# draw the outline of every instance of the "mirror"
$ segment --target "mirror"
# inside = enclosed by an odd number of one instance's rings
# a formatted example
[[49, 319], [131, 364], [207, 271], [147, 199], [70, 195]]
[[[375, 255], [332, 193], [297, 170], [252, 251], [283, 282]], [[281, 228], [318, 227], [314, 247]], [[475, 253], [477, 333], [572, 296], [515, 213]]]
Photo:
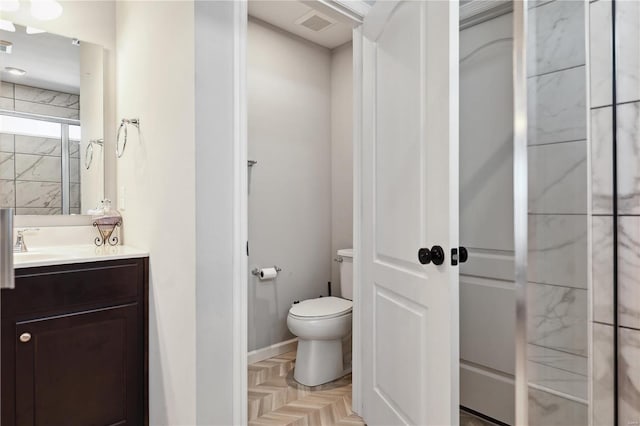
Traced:
[[103, 47], [97, 45], [14, 24], [0, 19], [0, 207], [14, 207], [17, 215], [87, 214], [87, 210], [94, 209], [104, 197], [104, 151], [102, 142], [104, 137], [103, 62]]

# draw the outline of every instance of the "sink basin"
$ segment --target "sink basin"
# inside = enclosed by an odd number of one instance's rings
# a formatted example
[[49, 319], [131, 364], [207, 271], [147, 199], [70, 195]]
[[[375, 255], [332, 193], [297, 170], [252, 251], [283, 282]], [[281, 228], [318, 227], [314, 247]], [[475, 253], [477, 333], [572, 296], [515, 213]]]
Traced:
[[34, 262], [43, 261], [51, 259], [58, 259], [65, 256], [61, 254], [48, 252], [23, 252], [19, 253], [14, 253], [14, 262]]

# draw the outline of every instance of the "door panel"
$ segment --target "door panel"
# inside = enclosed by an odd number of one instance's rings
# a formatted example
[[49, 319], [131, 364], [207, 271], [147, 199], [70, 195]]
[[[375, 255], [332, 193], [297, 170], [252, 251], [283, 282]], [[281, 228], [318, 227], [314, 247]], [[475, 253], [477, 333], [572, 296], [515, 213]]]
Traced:
[[[422, 368], [423, 360], [428, 360], [424, 344], [415, 345], [415, 336], [426, 335], [427, 331], [427, 317], [425, 308], [400, 295], [392, 293], [380, 286], [376, 286], [374, 340], [375, 344], [374, 387], [379, 396], [391, 407], [397, 416], [401, 418], [404, 423], [413, 425], [420, 424], [420, 419], [425, 418], [425, 406], [419, 397], [425, 393], [428, 380], [426, 369]], [[393, 328], [399, 323], [403, 324], [403, 328], [399, 330]], [[400, 354], [402, 359], [397, 359]]]
[[[362, 157], [360, 183], [361, 204], [360, 255], [355, 255], [360, 268], [360, 300], [356, 300], [361, 348], [362, 415], [368, 425], [420, 424], [428, 426], [457, 424], [459, 407], [458, 368], [458, 268], [451, 265], [450, 250], [458, 245], [458, 6], [455, 2], [391, 1], [375, 3], [365, 20], [362, 32]], [[422, 264], [418, 261], [418, 249], [441, 245], [447, 257], [442, 265]]]
[[136, 368], [140, 355], [138, 342], [142, 338], [137, 329], [138, 304], [22, 322], [17, 323], [15, 331], [16, 349], [16, 425], [137, 425], [140, 418], [139, 395], [130, 391], [137, 389], [140, 372]]
[[[415, 269], [415, 247], [419, 245], [420, 237], [414, 230], [420, 229], [424, 212], [421, 205], [424, 191], [421, 167], [422, 134], [420, 93], [422, 89], [421, 76], [424, 71], [418, 53], [422, 45], [418, 36], [420, 24], [420, 2], [399, 4], [386, 28], [377, 41], [375, 72], [376, 108], [375, 160], [376, 254], [381, 259], [400, 262], [406, 266]], [[388, 84], [391, 82], [401, 82], [401, 84]]]

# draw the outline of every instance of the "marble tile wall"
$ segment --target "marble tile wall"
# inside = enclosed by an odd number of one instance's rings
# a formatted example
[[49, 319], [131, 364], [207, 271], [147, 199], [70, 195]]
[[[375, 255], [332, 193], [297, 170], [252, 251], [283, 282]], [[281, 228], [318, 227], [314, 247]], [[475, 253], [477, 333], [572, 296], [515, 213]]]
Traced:
[[[0, 207], [14, 207], [17, 214], [61, 214], [63, 190], [62, 185], [62, 140], [24, 135], [0, 134]], [[21, 85], [2, 82], [0, 86], [0, 108], [57, 117], [79, 119], [79, 96]], [[70, 186], [68, 190], [70, 203], [70, 213], [80, 213], [80, 161], [79, 142], [69, 141]]]
[[588, 323], [588, 194], [587, 93], [585, 7], [584, 1], [556, 1], [539, 2], [529, 11], [528, 80], [529, 200], [528, 317], [530, 401], [530, 425], [568, 424], [587, 424], [588, 410], [588, 350], [589, 346]]
[[[614, 411], [617, 403], [620, 425], [640, 424], [640, 157], [638, 153], [640, 149], [640, 1], [615, 1], [616, 13], [612, 18], [612, 3], [608, 0], [598, 0], [589, 4], [590, 12], [591, 129], [592, 239], [593, 325], [593, 426], [614, 425]], [[613, 209], [613, 108], [616, 108], [617, 158], [617, 212]], [[619, 401], [614, 400], [614, 335], [618, 335], [618, 385]], [[618, 329], [614, 329], [614, 261], [618, 267], [617, 285], [618, 291]], [[614, 69], [612, 57], [612, 19], [616, 21], [616, 65]], [[617, 105], [613, 105], [613, 78], [615, 72]], [[614, 233], [618, 239], [618, 257], [614, 259]], [[617, 213], [617, 229], [614, 229], [614, 213]]]
[[3, 82], [0, 91], [0, 108], [17, 111], [64, 118], [79, 119], [80, 110], [79, 95], [63, 93], [34, 87]]

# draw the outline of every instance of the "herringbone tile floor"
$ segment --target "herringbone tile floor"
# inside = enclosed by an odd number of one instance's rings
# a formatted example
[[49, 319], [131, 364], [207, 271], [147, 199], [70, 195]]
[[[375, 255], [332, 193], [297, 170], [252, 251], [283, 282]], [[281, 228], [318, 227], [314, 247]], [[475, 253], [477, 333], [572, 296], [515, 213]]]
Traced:
[[332, 425], [345, 426], [360, 426], [364, 425], [361, 419], [351, 411], [351, 374], [333, 382], [315, 387], [309, 387], [298, 384], [293, 378], [293, 369], [295, 362], [295, 352], [290, 352], [249, 366], [248, 377], [249, 394], [248, 399], [249, 424], [253, 426], [265, 425], [292, 426]]
[[[290, 352], [276, 357], [249, 365], [248, 374], [248, 410], [250, 426], [365, 426], [363, 420], [351, 410], [352, 387], [350, 374], [333, 382], [315, 387], [309, 387], [298, 384], [293, 378], [293, 371], [296, 353]], [[490, 424], [467, 413], [461, 412], [460, 426], [490, 426]]]

